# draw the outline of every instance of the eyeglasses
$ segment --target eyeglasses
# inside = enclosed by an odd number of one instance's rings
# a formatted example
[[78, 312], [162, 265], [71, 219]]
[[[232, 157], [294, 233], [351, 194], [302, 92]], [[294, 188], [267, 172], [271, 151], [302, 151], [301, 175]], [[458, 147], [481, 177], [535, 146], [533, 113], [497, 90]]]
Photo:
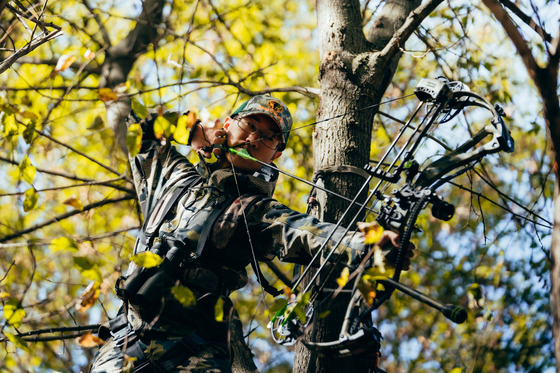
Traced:
[[263, 145], [272, 150], [277, 150], [282, 142], [281, 133], [274, 133], [266, 132], [261, 130], [254, 124], [243, 119], [236, 119], [235, 121], [238, 127], [244, 132], [248, 135], [252, 134], [257, 133], [259, 138], [255, 141], [260, 141]]

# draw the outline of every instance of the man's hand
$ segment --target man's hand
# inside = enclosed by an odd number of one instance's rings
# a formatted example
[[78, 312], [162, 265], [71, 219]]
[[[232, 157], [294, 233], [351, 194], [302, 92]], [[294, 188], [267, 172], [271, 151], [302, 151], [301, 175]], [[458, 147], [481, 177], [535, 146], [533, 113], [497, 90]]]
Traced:
[[[381, 237], [377, 243], [382, 249], [387, 252], [385, 255], [385, 261], [386, 265], [394, 268], [396, 263], [397, 257], [398, 252], [401, 245], [399, 235], [391, 231], [384, 231]], [[410, 267], [411, 260], [414, 256], [415, 245], [411, 242], [409, 242], [405, 256], [403, 264], [403, 270], [408, 270]]]
[[191, 146], [194, 151], [206, 158], [211, 158], [213, 150], [213, 145], [223, 143], [225, 142], [225, 137], [222, 139], [226, 132], [225, 130], [221, 129], [221, 123], [219, 119], [217, 119], [213, 122], [207, 123], [200, 122], [194, 125], [191, 135]]

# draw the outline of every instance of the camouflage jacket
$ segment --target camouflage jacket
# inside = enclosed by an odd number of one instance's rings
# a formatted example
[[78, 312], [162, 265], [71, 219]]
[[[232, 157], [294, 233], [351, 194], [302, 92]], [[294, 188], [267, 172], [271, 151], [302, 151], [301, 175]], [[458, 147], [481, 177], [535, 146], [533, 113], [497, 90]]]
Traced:
[[[202, 182], [190, 188], [179, 200], [172, 211], [163, 222], [157, 234], [159, 239], [172, 239], [188, 251], [197, 266], [212, 270], [230, 291], [244, 286], [247, 280], [245, 268], [253, 259], [253, 255], [260, 261], [272, 260], [276, 256], [282, 260], [306, 265], [335, 227], [334, 223], [324, 223], [309, 215], [295, 211], [271, 198], [274, 190], [277, 175], [270, 167], [253, 174], [235, 173], [230, 169], [214, 169], [203, 161], [195, 166], [172, 146], [162, 144], [153, 135], [153, 131], [147, 121], [144, 126], [142, 148], [139, 154], [130, 160], [134, 181], [143, 215], [150, 223], [149, 215], [159, 199], [168, 197], [181, 180], [198, 173], [202, 178]], [[201, 256], [195, 257], [201, 232], [210, 214], [220, 203], [233, 200], [216, 220]], [[339, 253], [347, 253], [350, 258], [364, 250], [364, 238], [360, 232], [348, 232], [338, 250]], [[135, 254], [148, 249], [141, 239], [137, 239], [134, 250]], [[330, 242], [337, 242], [344, 234], [344, 228], [337, 228]], [[129, 273], [134, 269], [134, 263], [130, 264]], [[189, 284], [189, 278], [181, 279]]]

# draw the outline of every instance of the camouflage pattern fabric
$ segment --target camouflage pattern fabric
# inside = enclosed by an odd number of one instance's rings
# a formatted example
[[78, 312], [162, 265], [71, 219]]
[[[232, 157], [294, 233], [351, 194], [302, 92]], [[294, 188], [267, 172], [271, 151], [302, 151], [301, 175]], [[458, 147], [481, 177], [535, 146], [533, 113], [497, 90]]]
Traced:
[[[178, 366], [169, 372], [196, 373], [227, 373], [231, 372], [231, 365], [226, 345], [219, 343], [209, 343], [202, 348], [200, 352], [193, 356], [185, 356], [184, 360], [180, 362]], [[107, 373], [132, 372], [132, 360], [125, 358], [122, 347], [117, 347], [114, 341], [110, 338], [101, 348], [95, 358], [95, 362], [90, 371], [92, 373]], [[139, 342], [146, 356], [156, 368], [157, 372], [158, 363], [158, 359], [167, 351], [176, 344], [176, 340], [152, 340], [147, 344]]]
[[[336, 226], [321, 222], [312, 216], [295, 211], [271, 198], [277, 177], [270, 168], [253, 174], [235, 173], [230, 169], [214, 169], [203, 161], [195, 166], [169, 144], [163, 145], [153, 135], [153, 118], [142, 123], [144, 132], [141, 152], [130, 161], [136, 189], [144, 216], [149, 216], [158, 200], [169, 197], [182, 179], [197, 174], [202, 175], [202, 183], [192, 187], [179, 201], [159, 229], [158, 238], [162, 240], [171, 239], [195, 259], [199, 239], [209, 215], [221, 203], [227, 200], [235, 199], [218, 218], [202, 253], [193, 263], [210, 271], [231, 291], [245, 286], [247, 279], [246, 266], [252, 261], [253, 253], [259, 261], [271, 260], [276, 256], [285, 261], [307, 264]], [[165, 308], [151, 328], [177, 335], [187, 335], [196, 329], [203, 336], [214, 334], [214, 341], [226, 342], [225, 334], [212, 332], [224, 328], [214, 318], [213, 304], [199, 303], [187, 309]], [[344, 233], [344, 229], [338, 227], [332, 237], [331, 242], [343, 241], [338, 250], [339, 255], [347, 256], [344, 260], [352, 260], [365, 249], [363, 234], [356, 232]], [[142, 319], [140, 310], [135, 307], [129, 307], [128, 319], [135, 330], [144, 329], [150, 321]], [[105, 359], [108, 365], [111, 358], [122, 361], [122, 356], [116, 357], [118, 351], [105, 346], [97, 359]], [[134, 254], [141, 253], [149, 248], [139, 238], [135, 243]], [[190, 287], [194, 279], [181, 278], [183, 285]], [[204, 283], [196, 292], [197, 296], [204, 296]], [[131, 262], [127, 274], [134, 272], [135, 264]], [[150, 218], [145, 227], [147, 231], [151, 229]], [[249, 230], [252, 244], [248, 242], [247, 232]], [[255, 203], [251, 203], [256, 196], [262, 196]], [[184, 367], [193, 368], [191, 362]]]

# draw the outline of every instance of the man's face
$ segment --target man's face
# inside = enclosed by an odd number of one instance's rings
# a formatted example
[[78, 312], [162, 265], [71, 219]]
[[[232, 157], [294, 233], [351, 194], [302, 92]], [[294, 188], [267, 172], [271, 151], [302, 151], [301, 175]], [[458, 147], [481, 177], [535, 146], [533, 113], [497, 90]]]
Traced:
[[[280, 130], [276, 123], [269, 116], [257, 114], [242, 118], [226, 118], [224, 128], [228, 131], [227, 138], [227, 145], [236, 149], [245, 148], [251, 156], [265, 163], [270, 163], [282, 154], [278, 149], [282, 138]], [[228, 152], [227, 157], [234, 167], [248, 171], [258, 171], [263, 165]]]

